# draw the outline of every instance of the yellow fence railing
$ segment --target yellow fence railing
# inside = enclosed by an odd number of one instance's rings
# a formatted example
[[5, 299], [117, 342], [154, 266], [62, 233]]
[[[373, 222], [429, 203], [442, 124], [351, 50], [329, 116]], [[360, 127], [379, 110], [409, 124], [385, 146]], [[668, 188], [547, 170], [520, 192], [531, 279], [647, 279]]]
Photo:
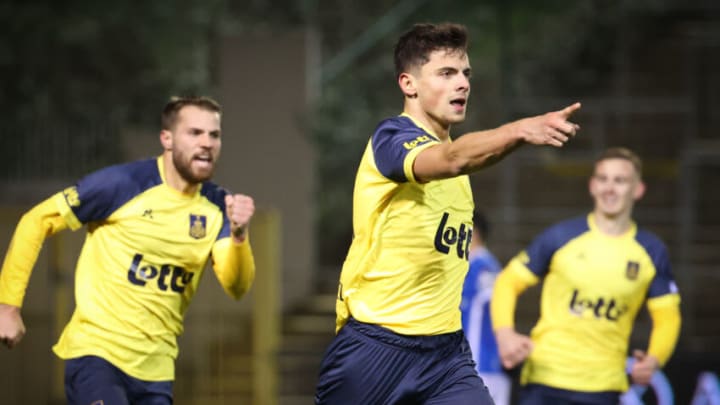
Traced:
[[252, 318], [252, 327], [253, 351], [252, 355], [253, 381], [253, 404], [260, 405], [278, 405], [278, 352], [280, 337], [280, 272], [279, 268], [280, 246], [280, 214], [276, 211], [266, 211], [256, 215], [253, 219], [251, 240], [256, 264], [256, 275], [253, 287]]

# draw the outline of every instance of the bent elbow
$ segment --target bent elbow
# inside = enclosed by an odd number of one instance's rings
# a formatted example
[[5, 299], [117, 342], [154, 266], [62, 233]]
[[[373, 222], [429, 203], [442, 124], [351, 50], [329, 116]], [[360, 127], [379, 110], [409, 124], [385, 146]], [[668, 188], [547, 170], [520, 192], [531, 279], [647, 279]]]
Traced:
[[460, 154], [456, 152], [450, 152], [446, 157], [446, 174], [450, 177], [455, 177], [460, 175], [467, 174], [471, 171], [470, 160]]
[[254, 268], [249, 272], [245, 276], [240, 278], [226, 288], [224, 289], [228, 295], [235, 300], [238, 300], [245, 296], [250, 289], [254, 281], [255, 273]]
[[250, 289], [252, 283], [251, 282], [247, 283], [240, 283], [225, 290], [228, 296], [230, 296], [234, 300], [239, 300], [245, 296]]

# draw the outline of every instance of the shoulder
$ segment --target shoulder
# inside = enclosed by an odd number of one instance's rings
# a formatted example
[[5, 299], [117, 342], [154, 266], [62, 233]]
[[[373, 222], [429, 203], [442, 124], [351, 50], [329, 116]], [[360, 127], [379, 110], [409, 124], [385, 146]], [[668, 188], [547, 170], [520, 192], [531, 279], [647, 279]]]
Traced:
[[372, 171], [376, 169], [386, 178], [399, 183], [415, 179], [412, 170], [412, 161], [419, 152], [437, 140], [416, 125], [410, 118], [403, 116], [398, 116], [381, 121], [372, 136], [367, 149], [368, 155], [372, 157], [366, 161], [373, 163], [369, 166]]
[[653, 232], [643, 228], [638, 227], [635, 239], [640, 243], [644, 245], [651, 246], [665, 246], [664, 242]]
[[657, 235], [650, 231], [642, 228], [638, 228], [635, 238], [638, 244], [639, 244], [649, 253], [651, 257], [655, 258], [667, 255], [667, 248], [665, 244]]
[[403, 116], [394, 116], [381, 120], [378, 124], [375, 130], [376, 133], [380, 131], [387, 131], [409, 129], [415, 128], [416, 129], [420, 129], [415, 125], [414, 125], [413, 121], [407, 117]]
[[97, 182], [107, 187], [118, 188], [129, 188], [146, 189], [160, 183], [161, 181], [156, 158], [141, 160], [109, 166], [94, 172], [86, 176], [82, 181], [89, 182]]
[[411, 136], [426, 135], [425, 131], [415, 125], [410, 118], [403, 116], [396, 116], [381, 121], [376, 127], [372, 137], [373, 141], [375, 142], [379, 140], [399, 134], [406, 134]]
[[126, 196], [134, 196], [150, 188], [162, 183], [162, 182], [156, 158], [147, 159], [109, 166], [94, 172], [81, 179], [78, 183], [80, 189], [92, 193], [110, 194], [117, 197]]
[[76, 199], [74, 203], [70, 204], [74, 213], [82, 223], [106, 218], [127, 202], [149, 189], [162, 183], [156, 158], [137, 161], [109, 166], [89, 174], [78, 181], [75, 186], [66, 189], [65, 193], [74, 193]]
[[543, 239], [553, 240], [557, 243], [562, 244], [588, 231], [590, 228], [586, 217], [576, 217], [568, 219], [556, 223], [547, 228], [538, 236]]
[[216, 206], [222, 211], [225, 212], [225, 196], [231, 194], [230, 191], [214, 183], [210, 182], [204, 182], [202, 186], [200, 193], [204, 197], [210, 202]]

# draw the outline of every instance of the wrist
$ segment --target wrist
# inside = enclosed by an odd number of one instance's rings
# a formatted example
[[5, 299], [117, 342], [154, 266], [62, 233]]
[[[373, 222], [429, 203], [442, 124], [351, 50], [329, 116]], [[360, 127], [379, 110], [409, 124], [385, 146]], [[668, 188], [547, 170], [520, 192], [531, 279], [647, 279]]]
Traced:
[[527, 119], [522, 119], [508, 123], [503, 126], [506, 132], [513, 143], [526, 143], [526, 138], [523, 130], [523, 126], [522, 122]]
[[21, 309], [20, 307], [15, 305], [6, 303], [0, 302], [0, 311], [5, 312], [11, 312], [19, 314]]
[[240, 227], [242, 228], [238, 228], [233, 231], [231, 236], [234, 243], [239, 244], [244, 243], [247, 238], [247, 229], [244, 227]]
[[495, 329], [494, 331], [495, 335], [497, 338], [501, 338], [505, 336], [509, 336], [510, 335], [515, 334], [514, 328], [511, 326], [503, 326], [505, 327], [500, 327]]

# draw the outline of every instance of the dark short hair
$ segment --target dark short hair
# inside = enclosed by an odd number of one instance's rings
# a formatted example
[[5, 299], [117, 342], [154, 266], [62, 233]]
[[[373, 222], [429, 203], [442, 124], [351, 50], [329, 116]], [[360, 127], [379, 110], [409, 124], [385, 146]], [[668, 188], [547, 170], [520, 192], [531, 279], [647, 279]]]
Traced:
[[473, 216], [472, 218], [473, 222], [473, 226], [479, 231], [480, 235], [479, 235], [483, 240], [487, 240], [490, 232], [490, 225], [485, 215], [481, 210], [476, 208], [473, 212]]
[[642, 161], [640, 157], [634, 152], [628, 148], [624, 147], [612, 147], [605, 150], [598, 156], [594, 162], [595, 166], [600, 162], [609, 159], [621, 159], [629, 161], [634, 167], [638, 175], [638, 177], [642, 178]]
[[221, 113], [221, 107], [219, 103], [210, 97], [204, 96], [172, 96], [163, 108], [161, 116], [161, 128], [164, 130], [171, 130], [176, 123], [178, 114], [181, 109], [187, 106], [193, 106], [213, 112]]
[[414, 25], [414, 26], [400, 37], [395, 47], [394, 57], [396, 77], [403, 73], [415, 68], [423, 65], [429, 61], [429, 56], [433, 51], [446, 49], [445, 50], [467, 53], [467, 30], [465, 26], [459, 24], [449, 23], [434, 24], [424, 23]]

